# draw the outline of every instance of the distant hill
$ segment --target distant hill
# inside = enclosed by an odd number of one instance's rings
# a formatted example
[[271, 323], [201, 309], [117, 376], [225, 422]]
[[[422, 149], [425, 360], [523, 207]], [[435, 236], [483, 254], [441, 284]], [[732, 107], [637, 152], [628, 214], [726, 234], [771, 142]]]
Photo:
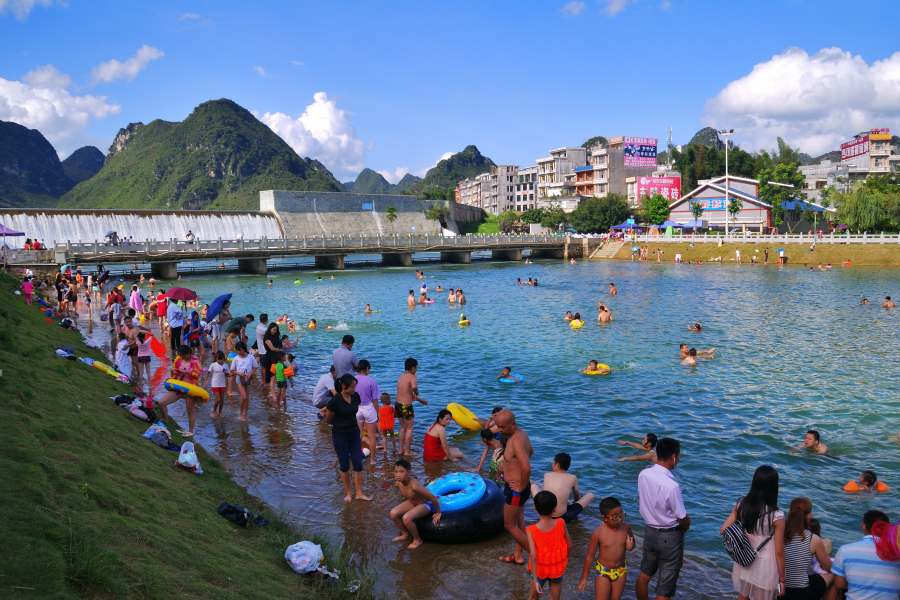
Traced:
[[809, 165], [816, 165], [820, 164], [824, 160], [829, 160], [833, 163], [840, 163], [841, 159], [841, 150], [834, 150], [813, 158], [802, 164]]
[[418, 182], [423, 179], [419, 177], [408, 173], [403, 176], [403, 177], [398, 183], [393, 186], [392, 193], [398, 194], [404, 192]]
[[368, 168], [364, 168], [359, 174], [353, 185], [353, 189], [354, 193], [365, 194], [390, 194], [393, 186], [380, 174]]
[[259, 190], [301, 190], [344, 191], [343, 187], [319, 161], [301, 157], [281, 138], [248, 111], [230, 100], [222, 99], [202, 103], [182, 122], [153, 121], [146, 125], [135, 123], [121, 130], [111, 146], [104, 165], [92, 178], [82, 182], [60, 199], [59, 206], [71, 208], [198, 209], [259, 209]]
[[586, 140], [580, 147], [584, 148], [588, 150], [597, 143], [599, 143], [606, 148], [608, 145], [608, 141], [606, 137], [600, 136], [595, 136]]
[[38, 130], [30, 129], [16, 123], [0, 121], [0, 207], [41, 207], [54, 206], [59, 198], [73, 187], [74, 183], [67, 175], [53, 146]]
[[101, 169], [105, 162], [105, 156], [99, 149], [93, 146], [85, 146], [75, 151], [61, 163], [65, 173], [73, 182], [78, 183], [89, 179]]
[[353, 191], [353, 187], [355, 182], [351, 181], [349, 182], [342, 182], [342, 184], [347, 191]]
[[455, 188], [459, 181], [487, 172], [496, 165], [491, 159], [482, 155], [475, 145], [469, 145], [461, 152], [457, 153], [446, 159], [442, 160], [433, 168], [429, 170], [425, 178], [406, 189], [403, 194], [422, 196], [426, 190], [446, 190], [450, 188]]
[[711, 127], [706, 127], [697, 132], [690, 141], [689, 144], [697, 144], [711, 147], [715, 147], [720, 150], [724, 150], [725, 144], [721, 140], [716, 129]]

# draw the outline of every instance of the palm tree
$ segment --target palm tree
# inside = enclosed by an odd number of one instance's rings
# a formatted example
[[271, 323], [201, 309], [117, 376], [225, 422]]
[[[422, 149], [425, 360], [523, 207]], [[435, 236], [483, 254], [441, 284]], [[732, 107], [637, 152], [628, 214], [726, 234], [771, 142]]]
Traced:
[[389, 223], [391, 225], [392, 237], [394, 237], [394, 231], [393, 224], [398, 216], [398, 212], [396, 207], [390, 206], [385, 208], [385, 218]]

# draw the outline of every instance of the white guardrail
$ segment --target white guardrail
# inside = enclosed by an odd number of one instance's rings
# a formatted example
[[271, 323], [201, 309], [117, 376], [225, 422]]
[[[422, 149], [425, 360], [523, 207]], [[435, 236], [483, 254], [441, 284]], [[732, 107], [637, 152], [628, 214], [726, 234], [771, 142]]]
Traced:
[[424, 250], [428, 248], [445, 247], [447, 251], [475, 246], [500, 245], [531, 245], [538, 244], [559, 245], [566, 240], [561, 236], [484, 234], [470, 235], [450, 237], [440, 235], [412, 236], [330, 236], [305, 237], [301, 239], [286, 239], [226, 240], [219, 238], [215, 240], [199, 240], [192, 242], [174, 239], [160, 241], [154, 240], [126, 243], [121, 241], [116, 245], [98, 241], [90, 243], [54, 242], [53, 250], [60, 252], [65, 251], [68, 255], [132, 253], [162, 253], [167, 252], [268, 250], [272, 251], [332, 248], [368, 248], [376, 254], [381, 247], [392, 249], [403, 248]]
[[632, 236], [626, 236], [622, 241], [640, 243], [718, 243], [721, 239], [723, 243], [758, 244], [799, 244], [812, 245], [814, 241], [818, 244], [900, 244], [900, 234], [871, 234], [867, 233], [857, 234], [824, 234], [820, 235], [806, 234], [763, 234], [747, 232], [732, 234], [678, 233], [672, 236], [643, 234]]

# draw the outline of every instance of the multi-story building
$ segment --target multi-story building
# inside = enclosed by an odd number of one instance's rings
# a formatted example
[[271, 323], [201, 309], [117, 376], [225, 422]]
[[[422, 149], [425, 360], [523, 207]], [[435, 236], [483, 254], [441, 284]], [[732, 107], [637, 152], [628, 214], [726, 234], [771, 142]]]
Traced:
[[586, 149], [579, 147], [564, 147], [549, 151], [550, 156], [536, 160], [538, 172], [536, 203], [540, 206], [548, 206], [554, 197], [575, 195], [573, 183], [566, 181], [566, 175], [573, 173], [574, 169], [586, 165]]
[[859, 134], [849, 141], [841, 144], [841, 162], [823, 161], [818, 165], [806, 165], [799, 168], [800, 173], [804, 176], [803, 188], [809, 200], [818, 201], [821, 196], [821, 190], [830, 186], [843, 190], [856, 181], [864, 180], [870, 176], [887, 173], [900, 166], [900, 149], [892, 147], [890, 129], [874, 129]]
[[456, 189], [456, 193], [457, 201], [462, 204], [479, 208], [485, 208], [485, 202], [490, 198], [490, 174], [486, 173], [472, 178], [468, 178], [459, 182]]
[[519, 170], [519, 165], [499, 165], [491, 168], [489, 175], [489, 192], [483, 207], [485, 210], [494, 214], [498, 214], [506, 210], [514, 209], [515, 201], [515, 184], [518, 179], [517, 174]]
[[802, 188], [808, 200], [815, 202], [819, 202], [821, 198], [821, 191], [827, 187], [833, 187], [841, 192], [849, 188], [850, 174], [850, 167], [830, 160], [822, 160], [820, 164], [812, 165], [804, 165], [799, 167], [799, 171], [804, 178]]
[[517, 178], [515, 188], [515, 210], [521, 212], [535, 208], [537, 204], [536, 197], [537, 191], [535, 188], [538, 178], [538, 166], [532, 166], [524, 169], [520, 169], [517, 174]]

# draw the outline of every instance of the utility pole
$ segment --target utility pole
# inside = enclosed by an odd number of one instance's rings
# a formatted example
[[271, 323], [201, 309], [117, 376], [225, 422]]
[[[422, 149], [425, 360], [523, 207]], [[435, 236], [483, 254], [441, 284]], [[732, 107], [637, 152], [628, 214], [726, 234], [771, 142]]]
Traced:
[[717, 132], [725, 137], [726, 155], [726, 180], [725, 185], [726, 189], [725, 202], [725, 228], [726, 240], [729, 232], [728, 225], [728, 209], [730, 204], [729, 199], [730, 190], [729, 189], [728, 150], [729, 152], [728, 136], [734, 133], [734, 129], [723, 129], [724, 130]]

